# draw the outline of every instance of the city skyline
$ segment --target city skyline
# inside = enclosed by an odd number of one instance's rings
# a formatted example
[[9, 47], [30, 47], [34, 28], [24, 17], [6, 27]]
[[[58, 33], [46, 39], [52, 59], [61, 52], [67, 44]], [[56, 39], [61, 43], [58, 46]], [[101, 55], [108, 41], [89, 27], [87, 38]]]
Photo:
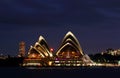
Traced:
[[115, 49], [120, 48], [120, 39], [119, 35], [120, 31], [120, 13], [119, 6], [120, 8], [119, 2], [115, 1], [112, 0], [108, 2], [107, 0], [101, 1], [97, 1], [93, 0], [91, 1], [87, 0], [81, 1], [83, 0], [73, 1], [74, 0], [64, 1], [59, 0], [57, 1], [54, 0], [50, 1], [40, 1], [34, 0], [36, 1], [15, 1], [17, 2], [11, 1], [0, 1], [1, 12], [0, 15], [0, 37], [1, 35], [0, 42], [0, 53], [13, 55], [17, 55], [19, 51], [19, 42], [21, 41], [25, 41], [26, 45], [26, 50], [27, 52], [30, 47], [30, 46], [34, 44], [38, 39], [40, 35], [44, 36], [48, 43], [48, 45], [56, 50], [59, 46], [65, 33], [69, 31], [72, 31], [78, 39], [84, 52], [87, 54], [95, 53], [104, 51], [108, 48], [112, 48]]

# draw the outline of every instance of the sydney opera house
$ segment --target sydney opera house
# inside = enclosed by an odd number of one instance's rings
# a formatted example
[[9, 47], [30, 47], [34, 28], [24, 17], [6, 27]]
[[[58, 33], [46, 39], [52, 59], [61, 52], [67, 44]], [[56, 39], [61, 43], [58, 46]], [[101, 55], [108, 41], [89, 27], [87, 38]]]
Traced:
[[25, 58], [23, 62], [23, 66], [85, 66], [93, 64], [93, 62], [89, 57], [88, 55], [83, 52], [79, 42], [73, 33], [69, 31], [64, 37], [58, 49], [55, 53], [54, 55], [53, 53], [50, 49], [46, 41], [43, 36], [40, 36], [38, 40], [34, 45], [35, 46], [31, 46], [28, 52], [27, 58]]

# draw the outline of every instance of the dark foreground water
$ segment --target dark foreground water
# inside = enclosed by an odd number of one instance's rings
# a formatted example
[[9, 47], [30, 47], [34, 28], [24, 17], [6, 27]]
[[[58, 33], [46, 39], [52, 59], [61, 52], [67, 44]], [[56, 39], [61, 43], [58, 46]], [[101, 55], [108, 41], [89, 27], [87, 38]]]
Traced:
[[1, 67], [0, 70], [0, 78], [120, 78], [120, 67], [75, 67], [77, 68], [68, 67], [66, 68], [67, 67], [55, 68], [56, 67], [48, 68], [36, 68], [38, 69], [31, 68], [27, 69], [29, 68], [15, 67]]

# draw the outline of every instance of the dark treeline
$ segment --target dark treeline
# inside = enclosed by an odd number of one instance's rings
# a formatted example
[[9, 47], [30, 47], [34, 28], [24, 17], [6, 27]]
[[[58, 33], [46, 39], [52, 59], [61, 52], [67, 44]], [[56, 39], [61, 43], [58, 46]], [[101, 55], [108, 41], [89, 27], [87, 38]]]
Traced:
[[8, 58], [2, 59], [0, 59], [0, 66], [4, 66], [2, 67], [7, 66], [20, 66], [20, 63], [21, 65], [24, 59], [23, 57], [12, 57], [8, 56]]
[[112, 63], [117, 64], [120, 59], [120, 55], [114, 55], [114, 56], [110, 54], [104, 53], [106, 54], [97, 53], [99, 54], [89, 55], [91, 59], [95, 62], [102, 63]]

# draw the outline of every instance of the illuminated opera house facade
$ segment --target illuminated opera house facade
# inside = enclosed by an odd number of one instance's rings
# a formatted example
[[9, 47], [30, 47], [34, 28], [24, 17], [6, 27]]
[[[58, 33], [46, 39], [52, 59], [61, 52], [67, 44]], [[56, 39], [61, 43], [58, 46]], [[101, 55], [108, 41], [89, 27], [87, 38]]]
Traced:
[[40, 36], [38, 40], [35, 44], [35, 45], [30, 47], [27, 58], [25, 58], [23, 62], [23, 66], [84, 66], [93, 64], [93, 62], [89, 57], [87, 54], [84, 54], [78, 40], [77, 39], [73, 33], [69, 31], [64, 37], [58, 49], [55, 53], [54, 55], [51, 49], [50, 51], [50, 49], [45, 39], [41, 36]]

